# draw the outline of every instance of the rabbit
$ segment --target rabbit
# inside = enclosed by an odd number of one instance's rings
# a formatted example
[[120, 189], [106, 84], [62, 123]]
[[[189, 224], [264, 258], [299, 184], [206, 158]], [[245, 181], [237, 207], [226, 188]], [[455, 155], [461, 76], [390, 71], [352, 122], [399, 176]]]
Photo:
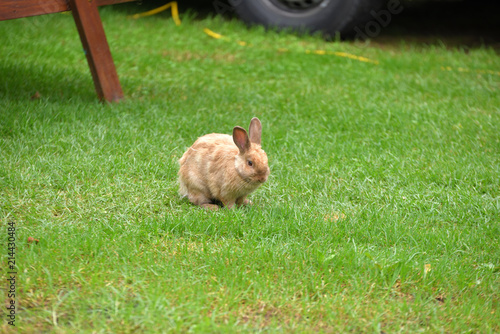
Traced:
[[212, 210], [217, 210], [220, 204], [230, 209], [236, 204], [238, 206], [252, 204], [246, 197], [266, 181], [270, 173], [267, 155], [261, 147], [261, 138], [262, 126], [260, 120], [255, 117], [251, 121], [248, 135], [244, 128], [238, 126], [234, 127], [232, 136], [214, 133], [205, 135], [197, 139], [194, 143], [183, 155], [179, 161], [180, 167], [179, 171], [180, 195], [188, 198], [191, 203]]

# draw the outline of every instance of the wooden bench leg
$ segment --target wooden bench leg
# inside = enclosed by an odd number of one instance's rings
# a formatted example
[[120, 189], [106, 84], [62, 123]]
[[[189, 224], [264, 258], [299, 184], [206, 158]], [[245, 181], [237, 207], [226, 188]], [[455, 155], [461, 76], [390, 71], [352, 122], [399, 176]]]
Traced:
[[99, 99], [111, 102], [118, 101], [123, 98], [123, 94], [116, 70], [106, 38], [103, 26], [98, 12], [96, 0], [69, 0], [70, 7], [84, 48]]

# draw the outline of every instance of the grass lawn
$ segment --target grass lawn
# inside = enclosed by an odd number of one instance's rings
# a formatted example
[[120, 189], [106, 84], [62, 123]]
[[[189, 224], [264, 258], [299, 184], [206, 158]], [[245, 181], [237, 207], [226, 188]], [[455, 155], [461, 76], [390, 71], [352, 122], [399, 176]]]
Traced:
[[[167, 12], [133, 21], [128, 15], [146, 10], [133, 4], [101, 9], [101, 16], [127, 100], [108, 106], [97, 101], [91, 77], [71, 15], [59, 14], [0, 22], [0, 219], [2, 226], [2, 272], [7, 276], [7, 245], [9, 224], [16, 227], [16, 329], [23, 333], [272, 332], [362, 332], [499, 333], [500, 325], [500, 57], [489, 48], [462, 49], [407, 43], [378, 47], [356, 43], [326, 42], [318, 37], [302, 37], [247, 28], [240, 22], [214, 18], [194, 19], [184, 14], [182, 26], [176, 26]], [[235, 125], [247, 126], [254, 115], [263, 123], [263, 146], [269, 157], [271, 176], [251, 197], [254, 206], [210, 213], [178, 197], [177, 161], [198, 136], [211, 132], [230, 133]], [[0, 332], [13, 332], [4, 306]], [[203, 33], [205, 27], [226, 37], [218, 40]], [[1, 290], [8, 302], [6, 279]], [[40, 241], [28, 244], [29, 236]]]

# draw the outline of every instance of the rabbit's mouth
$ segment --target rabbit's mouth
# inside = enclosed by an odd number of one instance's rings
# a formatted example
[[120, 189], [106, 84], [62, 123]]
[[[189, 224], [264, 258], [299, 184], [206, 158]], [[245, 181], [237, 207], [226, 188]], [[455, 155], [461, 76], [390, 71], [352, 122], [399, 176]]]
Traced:
[[[248, 184], [254, 186], [258, 186], [266, 181], [265, 179], [264, 179], [260, 176], [252, 176], [244, 178], [244, 181]], [[266, 178], [267, 180], [267, 177]]]
[[267, 173], [266, 175], [265, 173], [264, 175], [257, 177], [257, 182], [261, 183], [265, 183], [267, 181], [268, 177]]
[[241, 174], [243, 180], [248, 184], [255, 185], [259, 186], [259, 185], [264, 183], [267, 181], [269, 174], [269, 172], [262, 172], [260, 173], [254, 173], [251, 175], [246, 175], [244, 178]]

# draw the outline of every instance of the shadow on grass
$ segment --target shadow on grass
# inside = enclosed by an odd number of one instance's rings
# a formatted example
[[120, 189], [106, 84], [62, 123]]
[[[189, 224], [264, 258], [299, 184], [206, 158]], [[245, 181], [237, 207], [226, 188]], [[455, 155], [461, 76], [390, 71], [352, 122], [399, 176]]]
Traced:
[[466, 0], [464, 1], [426, 1], [416, 2], [402, 1], [404, 8], [401, 14], [394, 16], [387, 28], [381, 30], [381, 34], [373, 38], [373, 42], [382, 46], [407, 42], [420, 46], [437, 45], [443, 45], [447, 47], [461, 48], [465, 50], [484, 47], [493, 48], [496, 52], [500, 52], [500, 21], [497, 16], [500, 9], [500, 2], [493, 0]]
[[[178, 10], [181, 17], [186, 15], [195, 20], [201, 20], [221, 14], [229, 18], [233, 12], [229, 4], [220, 0], [207, 0], [203, 1], [191, 0], [183, 0], [181, 1], [177, 1], [178, 5]], [[160, 7], [170, 2], [170, 0], [150, 0], [146, 1], [140, 1], [124, 3], [110, 6], [113, 10], [123, 12], [128, 15], [132, 15], [146, 12]], [[154, 15], [164, 15], [165, 17], [169, 17], [171, 8]]]
[[[434, 0], [422, 1], [400, 0], [403, 9], [400, 14], [393, 15], [387, 24], [383, 24], [378, 31], [370, 35], [373, 42], [382, 47], [398, 46], [403, 42], [409, 42], [418, 46], [424, 46], [440, 44], [449, 47], [460, 47], [465, 49], [483, 47], [491, 47], [500, 53], [500, 21], [497, 14], [500, 10], [500, 2], [493, 0], [475, 0], [453, 1]], [[188, 15], [195, 20], [219, 15], [227, 19], [238, 19], [227, 1], [217, 0], [198, 1], [194, 0], [179, 1], [180, 15]], [[134, 3], [129, 3], [113, 6], [114, 10], [124, 11], [130, 14], [141, 13], [161, 6], [167, 3], [167, 0], [153, 0]], [[372, 14], [371, 21], [378, 23], [377, 19]], [[360, 27], [363, 31], [366, 27]]]
[[48, 100], [67, 101], [71, 100], [92, 101], [97, 101], [97, 96], [90, 71], [86, 73], [72, 73], [65, 68], [49, 67], [43, 64], [15, 64], [5, 61], [0, 63], [0, 73], [2, 73], [2, 85], [0, 85], [0, 100], [7, 101], [16, 101], [21, 102], [31, 100]]

